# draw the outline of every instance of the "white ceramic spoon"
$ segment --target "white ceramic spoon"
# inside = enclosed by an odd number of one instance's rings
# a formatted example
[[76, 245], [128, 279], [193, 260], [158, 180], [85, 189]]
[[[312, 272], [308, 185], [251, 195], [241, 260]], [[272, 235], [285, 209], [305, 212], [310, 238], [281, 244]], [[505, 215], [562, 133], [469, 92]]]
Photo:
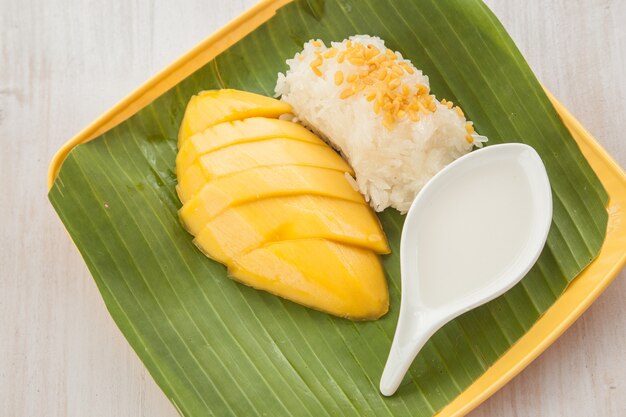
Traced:
[[522, 144], [504, 144], [489, 146], [459, 158], [433, 177], [417, 196], [406, 217], [402, 233], [400, 250], [402, 291], [399, 320], [387, 362], [380, 383], [380, 392], [388, 396], [394, 394], [415, 357], [426, 342], [440, 327], [461, 314], [499, 296], [519, 282], [536, 261], [546, 241], [552, 218], [552, 200], [550, 186], [545, 168], [539, 156], [532, 147]]

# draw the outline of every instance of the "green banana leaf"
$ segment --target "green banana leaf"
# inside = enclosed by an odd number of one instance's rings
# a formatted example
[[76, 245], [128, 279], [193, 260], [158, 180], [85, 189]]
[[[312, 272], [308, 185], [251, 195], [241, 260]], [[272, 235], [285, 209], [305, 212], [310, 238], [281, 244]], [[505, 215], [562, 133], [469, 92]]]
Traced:
[[[301, 0], [281, 8], [276, 16], [122, 124], [90, 142], [77, 146], [68, 156], [48, 196], [89, 267], [114, 320], [155, 379], [183, 416], [431, 416], [455, 398], [516, 342], [557, 299], [572, 279], [596, 256], [605, 236], [607, 195], [558, 116], [526, 62], [494, 15], [479, 0]], [[376, 389], [393, 336], [399, 308], [400, 284], [398, 249], [403, 217], [391, 209], [379, 215], [392, 247], [392, 254], [383, 258], [391, 293], [391, 312], [376, 322], [357, 323], [323, 314], [228, 280], [224, 267], [201, 254], [178, 222], [174, 167], [177, 131], [188, 98], [199, 90], [229, 87], [272, 95], [277, 72], [286, 70], [285, 62], [309, 39], [338, 40], [360, 32], [380, 36], [429, 75], [434, 94], [460, 104], [479, 132], [490, 138], [490, 143], [523, 142], [535, 147], [544, 160], [553, 187], [554, 217], [547, 245], [536, 265], [519, 284], [503, 296], [456, 319], [436, 333], [418, 356], [395, 397], [383, 398]], [[476, 257], [490, 256], [476, 248]]]

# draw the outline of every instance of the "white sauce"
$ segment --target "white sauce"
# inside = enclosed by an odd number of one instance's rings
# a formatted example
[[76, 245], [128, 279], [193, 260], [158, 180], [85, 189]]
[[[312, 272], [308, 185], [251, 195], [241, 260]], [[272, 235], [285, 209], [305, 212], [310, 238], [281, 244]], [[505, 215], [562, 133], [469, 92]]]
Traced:
[[421, 215], [417, 222], [418, 236], [417, 256], [420, 297], [425, 306], [435, 308], [458, 299], [497, 280], [518, 257], [530, 240], [533, 221], [533, 197], [528, 179], [520, 163], [509, 160], [489, 163], [458, 175], [451, 176], [446, 179], [447, 184], [440, 184], [428, 198], [429, 205], [421, 208]]

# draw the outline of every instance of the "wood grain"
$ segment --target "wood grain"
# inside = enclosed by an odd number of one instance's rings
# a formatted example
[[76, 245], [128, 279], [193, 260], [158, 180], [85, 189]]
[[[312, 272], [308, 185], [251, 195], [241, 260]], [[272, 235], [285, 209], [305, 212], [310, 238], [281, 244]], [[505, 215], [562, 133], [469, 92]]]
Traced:
[[[0, 10], [0, 181], [2, 196], [0, 204], [0, 416], [50, 417], [71, 416], [135, 416], [170, 417], [178, 415], [153, 381], [110, 319], [95, 285], [46, 198], [46, 168], [53, 154], [66, 140], [141, 83], [255, 2], [251, 0], [188, 0], [184, 2], [47, 0], [0, 0]], [[488, 0], [489, 4], [505, 25], [542, 81], [582, 121], [623, 167], [626, 163], [626, 144], [621, 131], [626, 125], [626, 28], [626, 2], [619, 0], [535, 0], [523, 2], [512, 0]], [[623, 352], [626, 345], [626, 283], [624, 271], [617, 280], [566, 334], [509, 384], [474, 412], [472, 416], [626, 416], [626, 356]]]

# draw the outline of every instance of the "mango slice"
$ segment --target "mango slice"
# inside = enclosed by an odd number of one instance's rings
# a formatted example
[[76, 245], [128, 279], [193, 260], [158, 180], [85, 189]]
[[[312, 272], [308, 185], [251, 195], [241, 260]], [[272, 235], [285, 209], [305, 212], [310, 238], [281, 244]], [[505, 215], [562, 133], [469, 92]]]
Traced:
[[196, 133], [201, 132], [211, 126], [222, 122], [260, 116], [273, 118], [292, 111], [291, 106], [284, 102], [268, 97], [247, 92], [229, 89], [202, 91], [191, 98], [187, 106], [180, 128], [178, 142], [179, 147], [191, 136]]
[[247, 285], [324, 312], [355, 320], [377, 319], [387, 312], [389, 300], [387, 285], [378, 254], [389, 253], [387, 240], [376, 215], [349, 182], [346, 173], [353, 175], [351, 167], [320, 138], [296, 123], [276, 119], [282, 114], [291, 112], [290, 106], [278, 100], [236, 90], [203, 91], [190, 99], [179, 132], [179, 152], [176, 159], [177, 191], [183, 205], [179, 212], [181, 222], [192, 235], [198, 248], [209, 257], [225, 264], [231, 277]]
[[203, 188], [184, 204], [179, 213], [181, 219], [184, 225], [191, 234], [197, 235], [210, 220], [228, 208], [245, 203], [266, 198], [282, 196], [307, 194], [332, 197], [365, 204], [363, 196], [353, 189], [342, 172], [321, 168], [289, 165], [273, 167], [261, 167], [249, 170], [243, 171], [208, 182]]
[[303, 239], [299, 240], [273, 242], [251, 251], [235, 260], [229, 268], [230, 275], [235, 279], [254, 288], [264, 290], [303, 305], [342, 317], [358, 320], [379, 318], [388, 311], [388, 292], [379, 258], [371, 251], [322, 239]]
[[294, 240], [308, 238], [322, 238], [361, 247], [379, 253], [389, 253], [389, 248], [377, 217], [370, 208], [362, 204], [331, 198], [307, 195], [301, 195], [266, 199], [230, 208], [210, 221], [194, 239], [194, 243], [209, 257], [223, 263], [228, 264], [238, 255], [272, 241]]
[[295, 165], [325, 168], [353, 174], [352, 168], [335, 152], [328, 146], [280, 138], [274, 138], [253, 142], [244, 143], [223, 148], [201, 156], [198, 161], [190, 166], [183, 175], [179, 176], [178, 189], [180, 198], [183, 203], [187, 201], [208, 182], [220, 177], [256, 167], [288, 165]]
[[199, 156], [231, 145], [271, 138], [287, 138], [322, 145], [326, 143], [301, 125], [286, 121], [261, 117], [254, 117], [246, 119], [220, 123], [210, 127], [205, 130], [190, 137], [180, 147], [176, 160], [177, 176], [182, 175], [191, 164], [197, 160]]

